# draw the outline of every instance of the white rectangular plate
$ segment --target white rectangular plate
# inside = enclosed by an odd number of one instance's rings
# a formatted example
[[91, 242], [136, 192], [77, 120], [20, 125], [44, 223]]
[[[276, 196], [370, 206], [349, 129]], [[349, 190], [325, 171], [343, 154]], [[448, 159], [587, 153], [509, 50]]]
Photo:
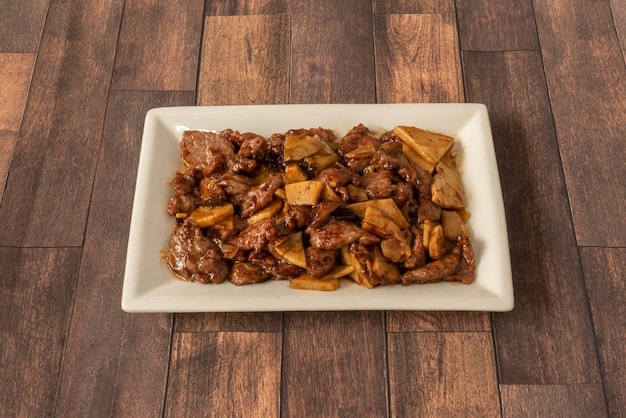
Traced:
[[[130, 230], [122, 298], [122, 309], [128, 312], [187, 312], [361, 310], [410, 310], [507, 311], [513, 309], [513, 292], [507, 232], [500, 182], [487, 110], [482, 104], [350, 104], [346, 105], [281, 105], [161, 108], [150, 110], [146, 116]], [[252, 132], [266, 136], [292, 129], [321, 127], [331, 129], [340, 137], [360, 122], [379, 134], [398, 125], [410, 125], [454, 136], [462, 154], [461, 171], [471, 217], [468, 223], [477, 259], [476, 280], [470, 285], [443, 283], [405, 286], [397, 285], [367, 289], [343, 279], [339, 290], [328, 292], [296, 290], [288, 288], [288, 281], [274, 281], [237, 287], [228, 282], [218, 285], [203, 285], [175, 279], [164, 262], [164, 256], [175, 221], [166, 214], [166, 204], [172, 192], [168, 182], [180, 165], [180, 141], [184, 130], [195, 129], [218, 131], [228, 128], [242, 132]]]

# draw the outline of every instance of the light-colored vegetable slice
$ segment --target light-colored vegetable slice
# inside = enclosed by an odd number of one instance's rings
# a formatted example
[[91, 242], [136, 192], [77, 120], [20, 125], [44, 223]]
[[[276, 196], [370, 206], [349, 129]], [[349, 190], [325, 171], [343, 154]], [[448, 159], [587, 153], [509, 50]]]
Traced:
[[442, 208], [446, 209], [461, 210], [465, 208], [464, 193], [460, 177], [457, 171], [443, 164], [439, 163], [436, 166], [436, 173], [433, 178], [433, 182], [431, 187], [432, 201]]
[[329, 184], [325, 183], [324, 182], [324, 187], [321, 194], [320, 199], [323, 201], [342, 202], [342, 200]]
[[416, 151], [404, 142], [402, 149], [403, 153], [407, 160], [415, 166], [423, 169], [427, 171], [432, 174], [434, 170], [435, 164], [427, 161]]
[[380, 242], [382, 253], [386, 258], [395, 263], [404, 262], [411, 254], [411, 248], [405, 240], [401, 240], [394, 238], [383, 240]]
[[324, 188], [324, 182], [312, 180], [299, 182], [285, 185], [286, 198], [289, 204], [294, 205], [307, 205], [311, 206], [315, 205], [319, 202], [321, 194]]
[[362, 264], [356, 256], [350, 251], [349, 246], [343, 246], [340, 250], [340, 254], [342, 262], [346, 265], [352, 266], [355, 269], [347, 275], [356, 283], [370, 289], [374, 287], [374, 286], [370, 281], [368, 274], [368, 269], [366, 264]]
[[275, 198], [266, 206], [262, 209], [252, 215], [247, 219], [247, 223], [250, 224], [266, 219], [270, 218], [280, 211], [283, 207], [283, 200], [279, 199], [280, 198]]
[[221, 222], [234, 215], [234, 208], [231, 203], [227, 203], [220, 206], [201, 206], [196, 209], [186, 218], [193, 221], [201, 228], [208, 227]]
[[378, 209], [370, 206], [366, 208], [361, 224], [361, 227], [365, 230], [370, 232], [384, 239], [394, 238], [398, 240], [405, 240], [405, 237], [401, 230], [391, 219], [384, 215], [384, 213]]
[[299, 182], [308, 180], [307, 174], [304, 171], [299, 165], [295, 164], [290, 164], [285, 167], [285, 175], [284, 179], [286, 184]]
[[285, 260], [299, 267], [306, 268], [306, 256], [302, 241], [302, 233], [300, 230], [299, 232], [293, 233], [281, 238], [274, 243], [269, 245], [270, 251], [277, 257]]
[[301, 160], [320, 151], [324, 146], [323, 142], [315, 136], [287, 134], [285, 138], [283, 149], [283, 157], [285, 161]]
[[434, 259], [438, 259], [445, 255], [447, 251], [444, 237], [443, 233], [443, 229], [441, 225], [436, 225], [431, 230], [429, 239], [428, 244], [428, 249], [430, 257]]
[[347, 158], [367, 158], [372, 156], [375, 154], [376, 150], [373, 145], [365, 145], [367, 146], [359, 147], [354, 150], [346, 153], [343, 155]]
[[314, 278], [309, 275], [302, 275], [290, 280], [289, 287], [293, 289], [307, 290], [330, 291], [334, 291], [340, 287], [339, 278], [326, 279], [322, 279]]
[[395, 284], [400, 283], [401, 279], [401, 274], [400, 276], [398, 265], [387, 260], [383, 255], [381, 250], [378, 246], [373, 248], [373, 260], [368, 266], [371, 274], [376, 276], [379, 280], [384, 279], [387, 284]]
[[423, 158], [430, 163], [436, 164], [452, 145], [454, 140], [452, 137], [438, 133], [433, 132], [410, 126], [397, 126], [392, 130], [396, 135], [412, 148]]
[[312, 155], [305, 158], [304, 159], [307, 163], [314, 167], [318, 171], [322, 170], [334, 164], [338, 161], [338, 156], [328, 145], [326, 147]]
[[379, 210], [392, 220], [398, 227], [402, 229], [410, 227], [410, 224], [392, 199], [388, 198], [384, 199], [367, 200], [368, 201], [351, 204], [346, 206], [347, 208], [362, 218], [364, 216], [365, 210], [369, 207], [373, 207]]
[[462, 218], [457, 211], [441, 210], [441, 223], [445, 239], [452, 241], [456, 241], [458, 235], [464, 235], [469, 236], [469, 231]]

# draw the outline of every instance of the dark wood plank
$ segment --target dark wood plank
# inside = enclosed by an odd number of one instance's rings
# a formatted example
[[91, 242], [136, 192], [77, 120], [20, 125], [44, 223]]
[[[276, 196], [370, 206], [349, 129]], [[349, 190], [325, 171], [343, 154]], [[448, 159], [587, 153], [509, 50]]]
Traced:
[[455, 5], [454, 0], [399, 0], [391, 2], [387, 0], [373, 0], [372, 3], [374, 14], [422, 14], [445, 13], [455, 13]]
[[35, 59], [35, 54], [24, 54], [0, 53], [0, 89], [0, 202], [1, 202], [7, 175], [23, 115]]
[[490, 333], [482, 332], [458, 333], [397, 333], [388, 335], [389, 366], [391, 397], [391, 416], [405, 417], [414, 416], [442, 417], [459, 416], [498, 417], [500, 410], [498, 395], [498, 388], [493, 349]]
[[375, 83], [373, 47], [372, 10], [371, 3], [357, 0], [341, 0], [319, 3], [306, 0], [293, 0], [291, 4], [292, 24], [291, 87], [290, 103], [375, 103]]
[[54, 416], [55, 401], [66, 339], [71, 316], [75, 285], [79, 269], [81, 252], [80, 248], [48, 249], [32, 249], [0, 248], [0, 328], [2, 344], [0, 359], [3, 369], [0, 385], [0, 416]]
[[624, 140], [626, 132], [626, 69], [608, 2], [580, 0], [558, 1], [553, 0], [535, 3], [535, 11], [542, 54], [563, 166], [578, 244], [582, 246], [626, 246], [626, 211], [623, 203], [626, 199], [626, 167], [622, 157], [626, 151]]
[[605, 248], [580, 248], [581, 257], [587, 292], [589, 298], [598, 348], [605, 392], [610, 416], [617, 416], [624, 411], [626, 404], [626, 356], [626, 321], [626, 283], [623, 276], [626, 271], [626, 248], [609, 249]]
[[482, 312], [449, 312], [393, 311], [387, 312], [387, 332], [421, 332], [454, 331], [491, 331], [491, 323], [489, 314]]
[[285, 15], [270, 16], [266, 15], [257, 16], [214, 16], [206, 17], [201, 60], [201, 72], [199, 78], [197, 103], [201, 105], [256, 104], [286, 103], [288, 96], [288, 78], [289, 70], [287, 66], [289, 49], [289, 18]]
[[455, 14], [430, 14], [428, 15], [380, 15], [375, 17], [375, 39], [377, 98], [378, 103], [413, 102], [464, 102]]
[[385, 359], [385, 337], [382, 316], [375, 312], [311, 312], [286, 314], [283, 346], [282, 415], [287, 417], [300, 416], [315, 417], [348, 416], [354, 417], [365, 416], [379, 417], [388, 416], [387, 407], [387, 375]]
[[56, 412], [60, 416], [94, 416], [110, 410], [110, 415], [161, 416], [168, 368], [172, 325], [172, 315], [129, 315], [120, 310], [120, 298], [124, 272], [124, 265], [137, 168], [145, 114], [150, 108], [164, 106], [193, 105], [194, 92], [111, 92], [90, 209], [70, 331], [68, 338]]
[[88, 3], [74, 0], [51, 3], [36, 64], [24, 118], [11, 166], [0, 212], [0, 244], [16, 246], [76, 246], [82, 243], [101, 135], [123, 2], [101, 0]]
[[112, 89], [141, 90], [195, 90], [200, 45], [202, 33], [204, 0], [189, 1], [185, 0], [164, 2], [156, 0], [133, 0], [125, 2], [124, 11], [117, 49], [112, 84]]
[[282, 313], [278, 312], [244, 312], [238, 313], [228, 312], [223, 313], [199, 313], [177, 314], [175, 324], [175, 332], [208, 332], [212, 331], [245, 332], [282, 332]]
[[577, 385], [501, 385], [500, 389], [502, 402], [502, 413], [504, 417], [511, 418], [542, 417], [577, 417], [600, 418], [619, 415], [608, 415], [601, 384], [579, 384]]
[[539, 46], [533, 11], [532, 0], [518, 0], [503, 2], [496, 0], [456, 0], [460, 42], [462, 50], [483, 51], [528, 50], [538, 50]]
[[175, 333], [173, 343], [172, 360], [173, 366], [170, 370], [166, 407], [164, 416], [169, 417], [191, 416], [198, 417], [206, 416], [217, 417], [235, 416], [248, 417], [278, 417], [280, 405], [280, 365], [281, 333], [229, 333]]
[[0, 15], [0, 52], [36, 52], [38, 49], [48, 9], [49, 0], [31, 0], [27, 2], [22, 2], [10, 0], [0, 0], [0, 9], [2, 12]]
[[531, 51], [525, 52], [490, 53], [465, 52], [462, 56], [468, 101], [485, 103], [489, 109], [505, 204], [515, 293], [515, 308], [511, 313], [493, 314], [501, 383], [510, 384], [600, 383], [597, 358], [589, 312], [563, 178], [540, 54]]
[[235, 0], [206, 0], [205, 5], [205, 11], [206, 15], [214, 16], [225, 15], [240, 15], [277, 14], [287, 13], [288, 9], [288, 0], [249, 0], [245, 1]]

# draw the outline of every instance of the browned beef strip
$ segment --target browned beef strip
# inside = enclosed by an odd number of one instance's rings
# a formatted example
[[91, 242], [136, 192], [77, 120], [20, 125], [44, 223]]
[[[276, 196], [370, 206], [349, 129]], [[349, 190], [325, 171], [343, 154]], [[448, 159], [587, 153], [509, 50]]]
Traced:
[[176, 275], [185, 280], [196, 281], [202, 283], [222, 283], [228, 275], [229, 271], [228, 265], [223, 260], [218, 247], [209, 239], [203, 234], [201, 230], [193, 221], [186, 221], [176, 225], [170, 237], [170, 247], [166, 257], [166, 261], [169, 268]]
[[446, 277], [445, 280], [450, 281], [458, 281], [465, 284], [469, 284], [472, 283], [475, 277], [475, 257], [470, 238], [467, 236], [460, 236], [456, 238], [460, 244], [462, 249], [461, 258], [456, 270], [454, 273]]
[[198, 193], [200, 201], [203, 206], [217, 206], [221, 205], [227, 201], [227, 196], [225, 192], [219, 184], [219, 180], [215, 178], [203, 178], [200, 182]]
[[371, 165], [377, 170], [396, 170], [406, 166], [409, 166], [410, 164], [402, 151], [402, 143], [398, 142], [386, 142], [381, 145], [371, 159]]
[[410, 166], [408, 167], [404, 167], [398, 170], [398, 174], [403, 177], [403, 178], [407, 183], [411, 184], [418, 189], [420, 198], [425, 197], [429, 197], [430, 199], [431, 193], [432, 177], [429, 172], [421, 168], [417, 167]]
[[261, 282], [269, 278], [269, 274], [264, 270], [262, 266], [248, 262], [235, 262], [232, 267], [231, 270], [230, 280], [233, 284], [238, 285], [257, 283]]
[[174, 216], [178, 213], [185, 213], [189, 214], [198, 207], [198, 200], [196, 196], [192, 194], [186, 194], [184, 195], [176, 195], [170, 198], [168, 202], [167, 211], [168, 215]]
[[[369, 147], [373, 148], [374, 150], [378, 149], [381, 143], [379, 139], [375, 138], [369, 129], [363, 125], [359, 124], [353, 128], [342, 138], [340, 147], [339, 148], [339, 154], [342, 156], [352, 151]], [[346, 158], [346, 166], [352, 171], [356, 173], [360, 173], [370, 164], [371, 156], [360, 158]]]
[[316, 180], [322, 181], [328, 184], [333, 188], [337, 186], [343, 186], [349, 183], [353, 183], [356, 179], [356, 174], [344, 167], [330, 167], [323, 170], [316, 176]]
[[269, 252], [262, 250], [260, 251], [254, 251], [250, 253], [248, 261], [256, 265], [260, 265], [268, 275], [272, 276], [277, 279], [285, 279], [291, 277], [295, 277], [303, 273], [305, 270], [284, 260], [277, 259]]
[[311, 208], [307, 206], [299, 205], [289, 205], [287, 210], [283, 217], [285, 224], [289, 230], [295, 230], [304, 227], [309, 224]]
[[336, 210], [343, 206], [343, 203], [339, 202], [327, 201], [320, 203], [312, 208], [310, 216], [310, 229], [316, 229], [322, 226], [328, 222], [332, 213]]
[[257, 160], [262, 161], [265, 157], [270, 147], [268, 141], [263, 137], [259, 135], [253, 134], [243, 134], [243, 141], [239, 150], [238, 153], [239, 156], [247, 158], [253, 158]]
[[363, 182], [364, 187], [367, 191], [368, 195], [373, 199], [382, 199], [391, 196], [394, 190], [392, 179], [393, 175], [391, 171], [386, 170], [384, 171], [378, 171], [364, 177]]
[[337, 255], [335, 250], [325, 250], [313, 247], [308, 247], [305, 252], [306, 252], [307, 267], [310, 274], [314, 277], [322, 277], [334, 267]]
[[273, 200], [274, 194], [283, 184], [283, 177], [279, 174], [273, 173], [269, 175], [268, 179], [258, 186], [251, 189], [245, 196], [245, 197], [241, 203], [240, 216], [245, 219], [249, 217], [253, 214], [262, 209]]
[[401, 208], [413, 198], [413, 192], [414, 188], [409, 183], [399, 182], [394, 185], [393, 195], [392, 193], [392, 198], [398, 207]]
[[181, 143], [182, 159], [189, 168], [202, 171], [205, 177], [222, 168], [226, 164], [228, 157], [234, 153], [234, 146], [230, 141], [222, 136], [212, 132], [194, 131], [184, 131]]
[[421, 231], [414, 226], [411, 230], [413, 237], [413, 245], [411, 250], [411, 254], [404, 263], [404, 267], [409, 270], [417, 268], [423, 266], [426, 262], [426, 251], [423, 240], [423, 235]]
[[343, 246], [357, 241], [364, 245], [369, 245], [377, 243], [381, 240], [374, 235], [351, 223], [341, 221], [331, 222], [318, 229], [310, 231], [310, 244], [314, 247], [329, 250], [337, 250]]
[[231, 172], [226, 172], [221, 177], [218, 185], [222, 187], [229, 197], [230, 201], [235, 205], [239, 205], [253, 186], [253, 182], [250, 178], [243, 175]]
[[259, 251], [267, 244], [269, 239], [273, 239], [277, 238], [278, 232], [277, 227], [275, 224], [274, 219], [267, 219], [250, 224], [243, 228], [242, 230], [234, 241], [234, 244], [240, 248], [246, 250], [254, 250]]
[[194, 188], [196, 184], [196, 180], [192, 174], [184, 174], [177, 171], [174, 178], [171, 182], [171, 185], [177, 195], [183, 195], [192, 193]]
[[418, 208], [417, 213], [418, 223], [422, 223], [426, 220], [433, 222], [438, 221], [441, 216], [441, 208], [437, 205], [429, 198], [420, 199], [420, 204]]
[[452, 252], [435, 261], [432, 261], [421, 267], [411, 270], [406, 271], [402, 276], [401, 280], [403, 285], [407, 285], [411, 283], [433, 283], [445, 280], [445, 277], [455, 272], [460, 261], [461, 251], [461, 244], [457, 243]]

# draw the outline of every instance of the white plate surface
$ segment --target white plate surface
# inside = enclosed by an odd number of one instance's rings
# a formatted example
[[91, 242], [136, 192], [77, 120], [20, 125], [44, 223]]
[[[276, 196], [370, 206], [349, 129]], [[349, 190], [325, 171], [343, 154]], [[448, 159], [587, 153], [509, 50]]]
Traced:
[[[507, 311], [513, 309], [513, 292], [507, 231], [500, 183], [489, 120], [486, 107], [480, 104], [351, 104], [347, 105], [281, 105], [159, 108], [150, 110], [146, 116], [131, 223], [122, 296], [122, 309], [128, 312], [191, 312], [357, 310], [416, 310]], [[339, 137], [360, 122], [379, 134], [398, 125], [410, 125], [443, 133], [455, 137], [455, 146], [461, 148], [462, 160], [461, 171], [471, 217], [468, 223], [477, 259], [476, 280], [470, 285], [444, 283], [404, 286], [398, 285], [367, 289], [342, 279], [340, 289], [332, 292], [307, 291], [290, 289], [287, 281], [274, 281], [237, 287], [227, 282], [219, 285], [204, 285], [181, 281], [174, 278], [164, 263], [163, 257], [175, 221], [166, 214], [166, 204], [172, 192], [168, 182], [180, 165], [180, 141], [184, 130], [197, 129], [218, 131], [229, 128], [242, 132], [254, 132], [266, 136], [291, 129], [320, 127], [333, 129]]]

